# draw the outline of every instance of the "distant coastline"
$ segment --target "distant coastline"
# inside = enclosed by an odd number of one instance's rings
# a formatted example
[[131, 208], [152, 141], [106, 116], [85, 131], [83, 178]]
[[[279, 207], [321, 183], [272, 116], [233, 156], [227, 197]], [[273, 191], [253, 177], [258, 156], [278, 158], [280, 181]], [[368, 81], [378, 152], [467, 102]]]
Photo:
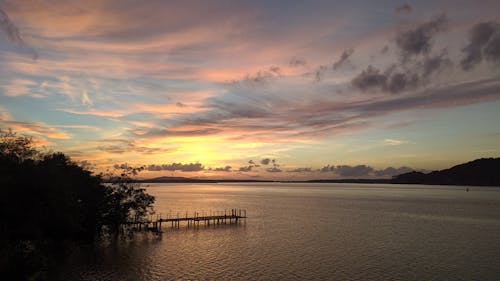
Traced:
[[206, 179], [185, 178], [171, 177], [173, 178], [165, 177], [159, 177], [161, 178], [141, 179], [135, 182], [142, 183], [239, 183], [237, 182], [246, 183], [246, 182], [253, 183], [251, 182], [258, 183], [274, 182], [291, 183], [371, 183], [376, 184], [391, 183], [391, 179], [328, 179], [306, 180], [262, 180], [240, 179], [212, 179], [214, 180]]
[[201, 179], [181, 177], [161, 177], [146, 179], [137, 179], [136, 182], [141, 183], [227, 183], [232, 182], [239, 183], [252, 182], [256, 183], [277, 182], [304, 183], [354, 183], [377, 184], [412, 184], [435, 185], [459, 185], [482, 186], [500, 186], [500, 158], [481, 158], [443, 170], [424, 173], [415, 171], [398, 175], [391, 178], [379, 179], [326, 179], [304, 180], [263, 180], [241, 179]]

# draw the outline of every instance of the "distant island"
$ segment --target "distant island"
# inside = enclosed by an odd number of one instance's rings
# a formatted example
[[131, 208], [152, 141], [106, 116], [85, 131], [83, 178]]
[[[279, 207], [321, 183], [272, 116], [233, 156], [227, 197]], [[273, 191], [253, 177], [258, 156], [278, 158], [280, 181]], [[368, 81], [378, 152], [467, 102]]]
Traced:
[[361, 183], [384, 184], [414, 184], [437, 185], [461, 185], [484, 186], [500, 186], [500, 158], [483, 158], [455, 166], [448, 169], [426, 173], [415, 171], [398, 175], [392, 178], [380, 179], [321, 179], [298, 181], [285, 181], [263, 180], [239, 179], [201, 179], [181, 177], [160, 177], [148, 179], [138, 179], [137, 182], [144, 183], [213, 183], [236, 182], [297, 182], [320, 183]]

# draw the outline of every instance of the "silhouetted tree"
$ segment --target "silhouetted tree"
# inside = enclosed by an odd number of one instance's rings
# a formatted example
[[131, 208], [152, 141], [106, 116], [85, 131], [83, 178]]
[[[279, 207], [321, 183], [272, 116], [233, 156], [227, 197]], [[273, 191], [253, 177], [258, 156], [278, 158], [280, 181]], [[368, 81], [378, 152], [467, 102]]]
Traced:
[[104, 229], [117, 233], [122, 225], [132, 218], [141, 218], [151, 212], [154, 198], [133, 182], [130, 176], [140, 171], [136, 169], [126, 171], [109, 183], [104, 182], [102, 175], [94, 175], [89, 171], [79, 166], [63, 153], [42, 153], [34, 147], [32, 138], [18, 135], [10, 130], [4, 131], [0, 129], [0, 219], [0, 275], [8, 280], [48, 280], [54, 278], [48, 273], [55, 262], [54, 255], [63, 250], [68, 243], [85, 243], [94, 241]]
[[145, 192], [145, 189], [141, 188], [139, 183], [136, 183], [132, 177], [136, 175], [145, 168], [141, 167], [137, 168], [131, 167], [123, 167], [119, 176], [108, 175], [108, 183], [106, 191], [104, 212], [103, 214], [104, 224], [108, 226], [111, 232], [117, 235], [124, 221], [131, 220], [137, 221], [144, 218], [148, 215], [154, 212], [152, 208], [155, 198]]

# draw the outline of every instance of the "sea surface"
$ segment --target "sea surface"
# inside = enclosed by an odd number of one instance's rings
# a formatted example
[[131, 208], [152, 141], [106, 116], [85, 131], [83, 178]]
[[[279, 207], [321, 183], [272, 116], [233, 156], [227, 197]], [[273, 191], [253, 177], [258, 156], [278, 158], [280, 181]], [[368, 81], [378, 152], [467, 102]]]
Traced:
[[155, 211], [163, 216], [190, 213], [195, 211], [208, 213], [235, 208], [246, 209], [248, 218], [237, 225], [218, 225], [174, 228], [163, 223], [163, 233], [159, 235], [143, 235], [113, 243], [75, 251], [61, 267], [61, 276], [67, 280], [500, 280], [500, 187], [466, 187], [368, 184], [250, 183], [219, 184], [156, 184], [144, 185], [149, 193], [156, 196]]

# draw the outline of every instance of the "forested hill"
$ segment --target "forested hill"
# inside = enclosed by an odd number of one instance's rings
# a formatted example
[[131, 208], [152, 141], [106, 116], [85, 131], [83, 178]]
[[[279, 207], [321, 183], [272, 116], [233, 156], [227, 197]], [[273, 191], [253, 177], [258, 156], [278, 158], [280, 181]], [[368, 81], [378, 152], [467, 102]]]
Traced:
[[466, 163], [454, 166], [448, 169], [438, 171], [434, 171], [427, 174], [419, 172], [411, 172], [399, 175], [394, 177], [391, 182], [393, 183], [408, 184], [426, 184], [449, 185], [464, 185], [487, 186], [500, 186], [500, 158], [482, 158]]

